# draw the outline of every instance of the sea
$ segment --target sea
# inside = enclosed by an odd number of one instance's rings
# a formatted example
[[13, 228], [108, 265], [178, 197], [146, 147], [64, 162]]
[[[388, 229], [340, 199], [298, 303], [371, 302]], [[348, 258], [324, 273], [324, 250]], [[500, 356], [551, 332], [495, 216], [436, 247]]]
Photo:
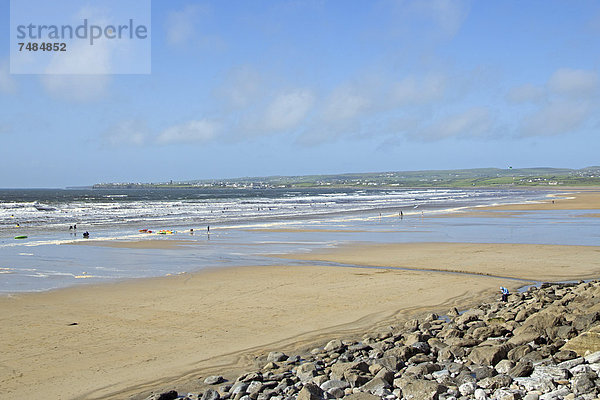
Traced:
[[[351, 243], [449, 242], [521, 243], [599, 245], [598, 218], [586, 217], [586, 210], [518, 212], [520, 218], [514, 218], [515, 212], [491, 211], [480, 216], [460, 215], [465, 210], [484, 206], [544, 201], [557, 191], [521, 189], [355, 189], [323, 187], [317, 188], [236, 189], [232, 188], [98, 189], [0, 189], [0, 293], [6, 294], [52, 290], [76, 285], [187, 273], [207, 268], [282, 264], [273, 254], [299, 253]], [[171, 248], [129, 248], [94, 245], [99, 242], [147, 240], [179, 240], [183, 245]]]

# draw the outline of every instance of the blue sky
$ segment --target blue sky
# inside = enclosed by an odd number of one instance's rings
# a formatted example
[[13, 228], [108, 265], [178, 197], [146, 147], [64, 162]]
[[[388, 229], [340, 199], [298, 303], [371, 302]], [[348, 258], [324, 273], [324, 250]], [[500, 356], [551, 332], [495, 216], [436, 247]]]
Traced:
[[600, 116], [600, 1], [410, 1], [406, 0], [344, 1], [291, 0], [271, 1], [152, 1], [152, 73], [148, 75], [11, 75], [9, 71], [9, 0], [0, 0], [2, 18], [0, 48], [0, 187], [58, 187], [120, 181], [141, 182], [253, 176], [489, 167], [522, 167], [545, 166], [578, 168], [598, 164]]

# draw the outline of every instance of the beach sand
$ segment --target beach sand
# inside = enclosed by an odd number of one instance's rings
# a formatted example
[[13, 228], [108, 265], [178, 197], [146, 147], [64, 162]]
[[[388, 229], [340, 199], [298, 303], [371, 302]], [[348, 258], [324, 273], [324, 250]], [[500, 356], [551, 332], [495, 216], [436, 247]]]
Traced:
[[[193, 390], [203, 375], [252, 369], [255, 356], [274, 350], [292, 352], [309, 349], [334, 337], [351, 338], [370, 330], [396, 323], [416, 314], [431, 310], [442, 314], [453, 306], [465, 308], [497, 293], [500, 285], [514, 289], [524, 283], [507, 277], [540, 280], [564, 280], [600, 277], [600, 247], [492, 244], [436, 243], [354, 245], [317, 253], [287, 256], [307, 260], [307, 265], [226, 268], [160, 278], [142, 279], [102, 285], [85, 285], [43, 293], [18, 294], [0, 297], [0, 335], [3, 341], [0, 363], [0, 392], [5, 399], [41, 398], [50, 399], [119, 399], [142, 396], [161, 387]], [[551, 208], [598, 209], [599, 192], [583, 192], [574, 200], [555, 199], [555, 203], [515, 206], [514, 210]], [[193, 246], [185, 241], [147, 240], [125, 244], [107, 242], [100, 245], [150, 248]], [[318, 265], [320, 260], [375, 268], [344, 267]], [[376, 267], [405, 267], [430, 270], [395, 270]]]
[[596, 188], [579, 188], [568, 190], [561, 194], [551, 196], [545, 201], [537, 203], [508, 205], [500, 206], [480, 207], [475, 210], [517, 211], [538, 210], [596, 210], [600, 209], [600, 189]]
[[149, 389], [179, 377], [196, 378], [199, 371], [209, 367], [227, 369], [243, 368], [257, 354], [270, 349], [294, 349], [323, 337], [337, 334], [350, 335], [416, 312], [431, 309], [444, 312], [452, 305], [464, 304], [485, 294], [492, 294], [504, 280], [477, 276], [466, 279], [460, 275], [377, 269], [307, 266], [273, 266], [223, 269], [156, 279], [144, 279], [97, 286], [81, 286], [44, 293], [15, 295], [0, 299], [1, 336], [3, 340], [0, 387], [5, 399], [19, 399], [42, 395], [47, 399], [96, 398], [120, 398]]

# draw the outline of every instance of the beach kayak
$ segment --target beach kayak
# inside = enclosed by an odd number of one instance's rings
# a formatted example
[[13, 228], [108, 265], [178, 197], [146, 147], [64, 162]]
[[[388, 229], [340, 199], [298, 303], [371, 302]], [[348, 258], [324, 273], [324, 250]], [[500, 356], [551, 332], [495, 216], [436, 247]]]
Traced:
[[15, 236], [14, 239], [25, 239], [29, 237], [25, 235], [21, 235], [19, 236]]

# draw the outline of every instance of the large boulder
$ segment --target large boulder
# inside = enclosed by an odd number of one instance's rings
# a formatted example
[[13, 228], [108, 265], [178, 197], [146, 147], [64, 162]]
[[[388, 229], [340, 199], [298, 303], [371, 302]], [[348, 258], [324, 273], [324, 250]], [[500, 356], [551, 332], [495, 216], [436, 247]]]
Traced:
[[472, 349], [468, 356], [469, 360], [476, 364], [492, 366], [496, 365], [498, 362], [506, 357], [511, 347], [506, 345], [500, 345], [498, 346], [484, 346], [476, 347]]

